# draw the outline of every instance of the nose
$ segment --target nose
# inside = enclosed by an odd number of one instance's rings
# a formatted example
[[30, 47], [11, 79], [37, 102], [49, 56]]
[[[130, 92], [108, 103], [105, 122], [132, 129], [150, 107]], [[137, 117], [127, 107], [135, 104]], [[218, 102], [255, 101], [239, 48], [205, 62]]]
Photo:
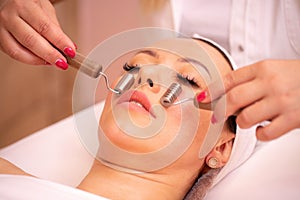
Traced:
[[148, 87], [151, 91], [155, 93], [159, 93], [160, 91], [160, 86], [159, 75], [157, 71], [149, 66], [150, 67], [144, 67], [139, 70], [139, 73], [137, 78], [138, 82], [138, 84], [143, 86], [144, 87]]

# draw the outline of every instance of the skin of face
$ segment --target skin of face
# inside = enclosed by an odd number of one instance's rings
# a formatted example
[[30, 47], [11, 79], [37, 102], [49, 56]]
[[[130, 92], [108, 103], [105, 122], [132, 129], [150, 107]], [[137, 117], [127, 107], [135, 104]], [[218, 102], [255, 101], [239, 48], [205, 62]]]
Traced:
[[[161, 131], [153, 137], [146, 140], [137, 139], [124, 134], [118, 127], [114, 121], [114, 116], [111, 107], [111, 95], [109, 95], [106, 100], [106, 104], [104, 108], [100, 123], [107, 137], [119, 147], [128, 151], [141, 153], [145, 153], [157, 150], [167, 145], [174, 136], [174, 134], [178, 132], [180, 128], [181, 112], [180, 106], [172, 106], [165, 110], [167, 116], [165, 124]], [[129, 64], [133, 66], [138, 65], [141, 67], [138, 73], [145, 75], [153, 73], [151, 66], [146, 66], [150, 64], [162, 64], [182, 75], [189, 74], [189, 75], [196, 74], [196, 71], [192, 65], [186, 62], [182, 62], [181, 58], [171, 53], [154, 49], [149, 50], [149, 51], [136, 54], [130, 61]], [[123, 109], [128, 109], [129, 115], [134, 124], [141, 127], [145, 127], [151, 123], [151, 115], [143, 109], [141, 109], [134, 103], [121, 104], [117, 104], [116, 107], [123, 107]], [[145, 95], [152, 106], [159, 105], [160, 98], [162, 97], [166, 90], [166, 88], [154, 83], [152, 87], [147, 83], [144, 83], [136, 90]], [[201, 123], [202, 128], [208, 125], [209, 112], [205, 111], [201, 113], [203, 120]], [[204, 83], [199, 74], [197, 78], [199, 84], [204, 85]], [[194, 91], [196, 92], [201, 88], [195, 88]]]
[[[198, 158], [199, 148], [203, 141], [203, 137], [210, 122], [212, 111], [200, 110], [202, 118], [199, 122], [199, 126], [196, 137], [191, 145], [181, 157], [169, 166], [158, 171], [149, 173], [135, 174], [126, 173], [104, 166], [100, 161], [96, 160], [88, 174], [77, 188], [102, 196], [114, 199], [143, 199], [182, 199], [189, 190], [203, 168], [207, 168], [207, 163], [210, 157], [217, 158], [219, 162], [217, 167], [221, 167], [225, 165], [229, 158], [231, 152], [234, 134], [230, 132], [225, 125], [217, 143], [208, 155], [202, 159]], [[151, 142], [145, 141], [138, 141], [131, 137], [125, 136], [117, 127], [114, 122], [110, 104], [111, 95], [108, 95], [101, 119], [99, 123], [107, 130], [106, 135], [113, 142], [130, 151], [139, 152], [146, 152], [158, 148], [172, 138], [172, 129], [168, 130], [178, 119], [175, 114], [180, 115], [175, 107], [167, 110], [169, 120], [166, 124], [166, 129], [163, 129], [160, 136], [153, 138]], [[135, 56], [130, 60], [130, 64], [163, 63], [174, 67], [174, 70], [183, 73], [182, 66], [177, 65], [178, 57], [166, 52], [157, 51], [159, 58], [154, 58], [146, 54], [140, 54]], [[222, 75], [228, 73], [231, 69], [229, 65], [220, 53], [216, 49], [205, 43], [200, 41], [195, 41], [203, 48], [205, 49], [218, 68]], [[0, 158], [0, 173], [5, 174], [14, 174], [29, 175], [12, 164], [5, 160]], [[143, 87], [142, 89], [152, 103], [157, 102], [163, 92], [158, 88]], [[132, 109], [130, 112], [132, 118], [137, 124], [144, 125], [149, 119], [149, 115], [139, 110]], [[134, 118], [144, 118], [140, 121]], [[201, 89], [195, 89], [196, 92]], [[190, 67], [189, 70], [194, 70]]]
[[[131, 152], [142, 153], [152, 152], [153, 151], [158, 150], [168, 144], [180, 128], [181, 112], [180, 106], [171, 106], [165, 110], [167, 117], [164, 128], [155, 136], [145, 140], [132, 137], [123, 133], [121, 129], [116, 124], [114, 120], [114, 116], [111, 103], [112, 93], [107, 96], [106, 102], [100, 121], [101, 126], [106, 136], [116, 145], [121, 148]], [[146, 65], [153, 64], [162, 64], [169, 67], [173, 70], [182, 75], [192, 77], [200, 87], [194, 87], [193, 89], [195, 93], [199, 91], [206, 86], [204, 81], [193, 65], [188, 62], [183, 62], [184, 59], [176, 55], [166, 51], [155, 49], [153, 48], [143, 52], [138, 53], [127, 63], [132, 66], [142, 66], [138, 73], [151, 73], [151, 67], [147, 67]], [[201, 146], [209, 126], [212, 114], [212, 111], [210, 111], [199, 109], [201, 120], [198, 121], [198, 128], [197, 133], [192, 145], [181, 159], [184, 166], [193, 164], [195, 167], [195, 161], [200, 161], [198, 157], [199, 147]], [[125, 105], [115, 105], [118, 106], [122, 106], [128, 111], [132, 121], [137, 125], [143, 127], [151, 123], [151, 115], [143, 109], [139, 108], [135, 103], [128, 103]], [[232, 70], [227, 62], [219, 52], [213, 47], [203, 42], [195, 41], [203, 48], [204, 48], [215, 63], [222, 76], [228, 72]], [[166, 89], [155, 83], [150, 87], [147, 83], [136, 89], [140, 92], [144, 94], [152, 106], [158, 104], [161, 96], [163, 95]], [[204, 163], [201, 161], [200, 165]]]

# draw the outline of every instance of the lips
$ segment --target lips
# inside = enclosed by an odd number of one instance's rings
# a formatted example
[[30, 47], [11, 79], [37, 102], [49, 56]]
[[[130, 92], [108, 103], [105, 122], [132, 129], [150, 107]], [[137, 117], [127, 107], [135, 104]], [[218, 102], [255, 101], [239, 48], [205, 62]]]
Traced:
[[152, 115], [152, 117], [157, 118], [151, 110], [151, 104], [149, 100], [146, 95], [142, 92], [138, 91], [134, 91], [132, 90], [124, 93], [120, 98], [118, 102], [118, 104], [125, 103], [134, 103], [136, 107], [140, 107], [139, 108], [144, 110]]

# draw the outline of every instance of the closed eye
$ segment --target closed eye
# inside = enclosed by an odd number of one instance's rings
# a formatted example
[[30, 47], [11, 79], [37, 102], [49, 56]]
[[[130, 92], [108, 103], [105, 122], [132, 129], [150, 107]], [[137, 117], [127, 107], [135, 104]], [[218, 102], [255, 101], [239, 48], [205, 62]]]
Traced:
[[194, 87], [198, 87], [198, 88], [200, 87], [201, 89], [201, 87], [196, 81], [195, 77], [190, 76], [188, 75], [184, 75], [177, 73], [177, 77], [180, 81], [184, 83], [188, 83]]
[[123, 69], [126, 71], [135, 72], [135, 71], [140, 69], [141, 68], [137, 65], [130, 65], [127, 63], [126, 62], [123, 66]]

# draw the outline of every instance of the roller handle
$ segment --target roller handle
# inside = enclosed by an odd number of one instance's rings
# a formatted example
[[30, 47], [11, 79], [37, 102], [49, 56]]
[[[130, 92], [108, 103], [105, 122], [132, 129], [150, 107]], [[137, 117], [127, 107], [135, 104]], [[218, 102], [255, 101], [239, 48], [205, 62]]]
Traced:
[[63, 54], [66, 58], [69, 65], [78, 70], [79, 70], [84, 73], [91, 77], [96, 78], [100, 75], [100, 72], [102, 72], [102, 65], [94, 61], [87, 58], [81, 54], [77, 52], [75, 57], [73, 58], [71, 58]]
[[78, 52], [76, 52], [76, 56], [73, 58], [72, 58], [68, 56], [63, 52], [61, 50], [54, 46], [67, 60], [67, 63], [72, 67], [80, 71], [93, 78], [95, 78], [99, 77], [99, 76], [102, 71], [102, 65], [96, 62], [85, 57], [85, 56]]

